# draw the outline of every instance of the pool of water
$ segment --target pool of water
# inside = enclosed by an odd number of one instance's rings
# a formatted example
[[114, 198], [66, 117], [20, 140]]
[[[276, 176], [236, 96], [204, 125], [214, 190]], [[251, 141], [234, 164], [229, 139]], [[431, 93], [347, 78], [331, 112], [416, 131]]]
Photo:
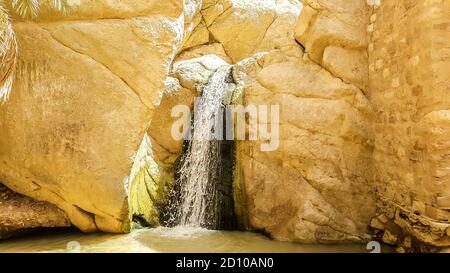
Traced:
[[[184, 228], [170, 228], [138, 229], [128, 234], [122, 235], [100, 234], [84, 234], [75, 230], [46, 233], [40, 233], [12, 239], [0, 241], [0, 252], [11, 252], [15, 253], [26, 252], [71, 252], [94, 253], [104, 252], [109, 253], [153, 253], [157, 252], [174, 253], [206, 253], [223, 252], [240, 253], [244, 252], [267, 253], [308, 253], [312, 252], [329, 253], [369, 252], [364, 245], [353, 244], [349, 245], [306, 245], [274, 241], [258, 233], [235, 231], [214, 231], [202, 229]], [[383, 251], [390, 252], [387, 248], [383, 246]]]

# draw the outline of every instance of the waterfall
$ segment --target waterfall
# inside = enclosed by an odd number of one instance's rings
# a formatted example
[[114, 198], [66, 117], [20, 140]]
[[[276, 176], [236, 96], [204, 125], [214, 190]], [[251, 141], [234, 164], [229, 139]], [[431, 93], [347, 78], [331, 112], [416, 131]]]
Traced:
[[216, 198], [217, 192], [216, 187], [221, 175], [221, 142], [223, 139], [224, 128], [223, 130], [224, 97], [234, 85], [231, 74], [231, 66], [222, 66], [210, 76], [208, 83], [202, 87], [202, 97], [198, 98], [195, 103], [193, 121], [193, 129], [178, 171], [178, 177], [176, 183], [178, 186], [175, 200], [171, 206], [173, 225], [193, 227], [214, 228], [218, 227], [216, 210], [218, 207]]

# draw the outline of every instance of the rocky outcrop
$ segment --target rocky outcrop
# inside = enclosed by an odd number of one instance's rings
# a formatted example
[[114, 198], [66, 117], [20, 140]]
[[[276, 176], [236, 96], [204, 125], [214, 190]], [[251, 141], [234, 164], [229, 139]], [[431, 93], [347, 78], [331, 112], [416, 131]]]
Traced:
[[170, 64], [179, 48], [192, 27], [190, 21], [199, 8], [199, 1], [89, 1], [88, 3], [72, 2], [72, 15], [63, 18], [44, 13], [38, 22], [15, 22], [14, 26], [20, 46], [20, 56], [17, 76], [10, 100], [0, 108], [0, 179], [12, 190], [36, 199], [53, 203], [66, 212], [72, 223], [83, 231], [126, 232], [129, 228], [129, 205], [128, 194], [130, 183], [128, 177], [133, 164], [133, 158], [149, 126], [156, 107], [159, 106]]
[[[280, 121], [280, 146], [275, 152], [260, 152], [260, 141], [237, 141], [237, 162], [235, 182], [235, 206], [242, 226], [251, 229], [262, 230], [279, 240], [303, 242], [322, 242], [363, 241], [369, 238], [367, 227], [375, 211], [374, 193], [370, 185], [372, 172], [370, 160], [373, 146], [373, 134], [369, 127], [372, 113], [369, 103], [357, 86], [344, 83], [308, 58], [294, 39], [294, 23], [301, 5], [293, 2], [273, 3], [267, 1], [263, 4], [254, 6], [249, 2], [234, 1], [223, 14], [214, 15], [224, 3], [220, 2], [202, 9], [202, 15], [214, 40], [211, 45], [198, 45], [184, 50], [177, 58], [182, 60], [173, 66], [174, 75], [185, 88], [197, 93], [198, 86], [204, 84], [220, 58], [234, 62], [241, 60], [234, 67], [235, 80], [245, 85], [245, 91], [239, 96], [234, 96], [234, 102], [249, 105], [279, 105], [281, 110]], [[261, 33], [260, 27], [242, 30], [243, 20], [256, 20], [248, 14], [263, 12], [261, 20], [272, 17], [273, 22]], [[257, 46], [239, 39], [245, 35], [249, 37], [266, 37]], [[202, 31], [203, 26], [199, 23], [191, 38]], [[229, 38], [232, 32], [239, 37]], [[265, 55], [256, 52], [271, 52]], [[292, 5], [289, 11], [286, 5]], [[254, 38], [251, 42], [259, 40]]]
[[321, 65], [335, 76], [347, 83], [353, 84], [366, 91], [368, 80], [367, 49], [368, 43], [366, 29], [368, 18], [368, 7], [365, 0], [356, 0], [352, 1], [340, 0], [304, 0], [305, 5], [300, 16], [296, 27], [295, 34], [297, 41], [303, 45], [311, 60]]
[[[180, 117], [172, 116], [172, 108], [178, 104], [191, 107], [212, 73], [221, 66], [231, 64], [237, 89], [226, 101], [247, 106], [278, 105], [280, 110], [278, 148], [261, 152], [261, 145], [269, 142], [266, 134], [255, 140], [240, 140], [236, 142], [234, 205], [242, 228], [261, 230], [277, 240], [311, 243], [362, 242], [374, 237], [387, 243], [400, 246], [399, 252], [449, 245], [449, 141], [450, 127], [448, 86], [448, 20], [445, 16], [450, 7], [446, 1], [302, 0], [218, 0], [152, 1], [89, 1], [82, 5], [75, 4], [67, 18], [45, 10], [36, 22], [16, 21], [14, 25], [21, 51], [17, 77], [10, 100], [0, 107], [0, 180], [15, 192], [54, 204], [65, 212], [71, 223], [84, 231], [127, 232], [131, 218], [151, 227], [160, 224], [161, 210], [173, 185], [177, 162], [182, 154], [183, 140], [174, 140], [171, 130]], [[262, 119], [258, 128], [267, 123]]]
[[66, 214], [60, 209], [54, 205], [49, 203], [36, 201], [31, 198], [15, 193], [10, 190], [1, 184], [0, 185], [0, 240], [11, 236], [38, 228], [43, 228], [66, 227], [70, 226], [70, 222]]
[[236, 175], [247, 204], [248, 223], [251, 227], [263, 230], [278, 240], [312, 243], [330, 243], [350, 241], [363, 241], [369, 238], [367, 227], [371, 218], [375, 211], [375, 198], [370, 179], [372, 174], [371, 159], [373, 136], [370, 126], [372, 112], [369, 103], [357, 87], [344, 83], [310, 60], [304, 59], [300, 46], [296, 52], [273, 52], [258, 60], [249, 71], [246, 61], [243, 68], [237, 67], [248, 72], [243, 100], [245, 106], [278, 105], [280, 110], [279, 119], [279, 147], [275, 151], [267, 152], [261, 151], [261, 145], [266, 140], [238, 142], [238, 158], [239, 164]]
[[[0, 110], [0, 150], [0, 178], [13, 190], [36, 199], [53, 203], [65, 211], [73, 224], [84, 231], [123, 232], [129, 230], [129, 220], [134, 216], [143, 217], [146, 222], [157, 225], [156, 201], [150, 190], [143, 194], [143, 189], [165, 188], [166, 183], [173, 182], [173, 165], [181, 152], [181, 142], [167, 139], [170, 129], [169, 107], [186, 99], [189, 105], [194, 95], [168, 76], [171, 63], [179, 52], [178, 60], [215, 53], [227, 62], [246, 58], [258, 51], [296, 44], [294, 40], [285, 38], [293, 36], [293, 25], [299, 11], [298, 1], [202, 1], [173, 1], [163, 3], [156, 1], [97, 1], [81, 4], [77, 2], [72, 3], [71, 12], [66, 18], [44, 8], [37, 22], [21, 21], [16, 17], [15, 28], [21, 48], [17, 79], [11, 98]], [[248, 28], [238, 37], [228, 40], [230, 33], [244, 25]], [[138, 147], [145, 147], [145, 157], [139, 157]], [[144, 145], [143, 136], [147, 131], [150, 145]], [[248, 44], [249, 37], [255, 40]], [[207, 29], [207, 40], [203, 37]]]
[[[234, 62], [242, 60], [235, 65], [235, 78], [245, 83], [245, 91], [238, 102], [247, 106], [278, 105], [280, 110], [279, 123], [279, 148], [271, 152], [261, 152], [260, 147], [266, 141], [237, 141], [237, 165], [235, 173], [235, 190], [236, 208], [241, 224], [251, 229], [263, 230], [276, 239], [308, 243], [321, 242], [326, 243], [360, 241], [369, 239], [368, 226], [375, 211], [375, 196], [371, 178], [373, 174], [371, 159], [374, 135], [371, 129], [372, 109], [361, 88], [367, 85], [367, 59], [363, 50], [366, 44], [365, 28], [342, 26], [334, 30], [327, 28], [329, 14], [339, 17], [344, 10], [364, 21], [367, 14], [358, 9], [365, 6], [365, 2], [342, 5], [339, 10], [339, 4], [332, 1], [320, 1], [312, 3], [305, 1], [306, 7], [302, 10], [295, 34], [300, 45], [296, 44], [293, 31], [283, 32], [284, 27], [294, 29], [292, 17], [286, 14], [276, 16], [271, 31], [286, 35], [273, 39], [273, 44], [284, 40], [283, 45], [256, 48], [253, 52], [235, 41], [234, 48], [242, 48], [241, 52], [233, 53], [233, 48], [226, 45], [227, 41], [223, 41], [225, 50]], [[347, 37], [360, 40], [352, 47], [342, 42]], [[344, 74], [349, 63], [355, 66], [354, 73]], [[256, 52], [268, 52], [244, 60], [242, 56], [250, 56]], [[313, 8], [317, 14], [311, 16], [307, 13]], [[228, 21], [228, 29], [234, 28]], [[222, 37], [218, 33], [213, 37]], [[269, 30], [266, 37], [271, 37]], [[356, 58], [349, 59], [349, 55]]]
[[184, 46], [185, 49], [204, 44], [217, 42], [221, 44], [230, 59], [234, 63], [249, 57], [259, 52], [269, 51], [276, 48], [287, 47], [295, 44], [295, 40], [291, 39], [294, 31], [295, 22], [300, 10], [301, 4], [296, 0], [254, 0], [250, 1], [238, 0], [205, 0], [200, 13], [194, 20], [197, 24], [195, 29], [190, 37]]

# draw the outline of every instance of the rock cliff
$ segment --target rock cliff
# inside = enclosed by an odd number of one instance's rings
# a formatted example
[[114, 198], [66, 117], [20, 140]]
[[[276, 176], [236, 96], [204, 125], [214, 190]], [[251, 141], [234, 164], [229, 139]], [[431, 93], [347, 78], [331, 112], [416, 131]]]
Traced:
[[13, 192], [4, 186], [0, 184], [0, 239], [4, 239], [17, 234], [32, 231], [39, 228], [45, 228], [66, 227], [70, 226], [70, 222], [66, 214], [60, 209], [54, 205], [44, 202], [37, 201], [29, 197], [18, 194]]
[[[231, 100], [234, 105], [252, 106], [279, 105], [279, 144], [277, 150], [265, 152], [259, 148], [268, 140], [236, 140], [236, 164], [234, 172], [235, 211], [242, 228], [263, 231], [277, 240], [312, 243], [362, 242], [377, 238], [393, 245], [401, 245], [399, 252], [425, 246], [450, 246], [449, 157], [450, 152], [449, 37], [449, 1], [339, 0], [250, 0], [92, 1], [76, 1], [67, 17], [47, 11], [35, 21], [22, 21], [16, 17], [14, 24], [20, 48], [18, 71], [9, 101], [0, 106], [0, 181], [17, 193], [56, 205], [72, 224], [84, 231], [127, 232], [133, 219], [150, 226], [159, 226], [162, 210], [174, 181], [176, 167], [182, 152], [183, 142], [172, 138], [171, 129], [178, 118], [171, 115], [172, 108], [180, 104], [191, 107], [211, 74], [222, 65], [232, 65], [234, 80], [239, 87]], [[259, 120], [258, 127], [266, 124], [268, 120]]]
[[129, 230], [128, 177], [133, 164], [133, 158], [141, 143], [164, 91], [164, 83], [172, 61], [192, 26], [192, 20], [199, 7], [198, 1], [132, 1], [75, 1], [67, 18], [45, 13], [35, 22], [15, 20], [14, 27], [20, 47], [17, 75], [10, 99], [0, 108], [0, 179], [12, 190], [39, 200], [53, 203], [65, 211], [73, 224], [84, 231], [124, 232]]

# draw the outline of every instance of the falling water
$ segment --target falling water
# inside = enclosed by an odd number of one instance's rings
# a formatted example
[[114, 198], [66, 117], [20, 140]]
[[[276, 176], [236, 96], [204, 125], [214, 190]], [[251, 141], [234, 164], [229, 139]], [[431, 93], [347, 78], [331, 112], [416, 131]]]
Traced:
[[223, 102], [225, 94], [229, 91], [232, 80], [230, 75], [231, 67], [225, 66], [218, 69], [215, 73], [211, 75], [208, 83], [203, 88], [202, 93], [202, 97], [197, 100], [195, 107], [193, 121], [193, 131], [180, 168], [177, 182], [180, 186], [175, 217], [178, 225], [182, 226], [197, 227], [216, 227], [215, 206], [214, 202], [216, 191], [216, 185], [220, 171], [220, 153], [221, 147], [220, 141], [223, 135]]

